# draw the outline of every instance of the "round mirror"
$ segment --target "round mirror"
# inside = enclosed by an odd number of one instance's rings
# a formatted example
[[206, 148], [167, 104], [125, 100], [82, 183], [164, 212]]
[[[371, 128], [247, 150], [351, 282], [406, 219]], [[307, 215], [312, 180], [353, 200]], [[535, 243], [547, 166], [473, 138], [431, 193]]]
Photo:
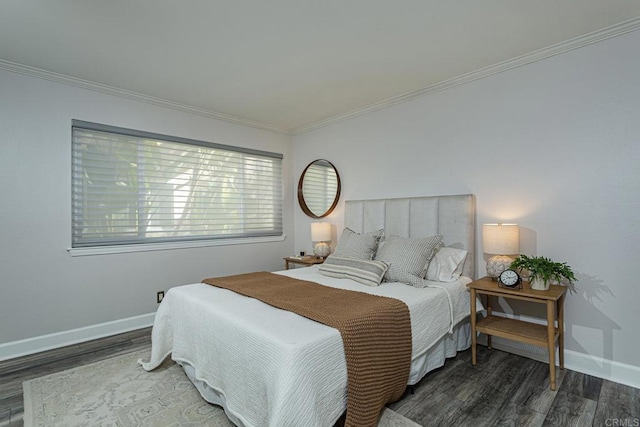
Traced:
[[298, 185], [298, 197], [299, 203], [303, 211], [309, 216], [313, 218], [321, 218], [330, 214], [338, 203], [341, 187], [340, 178], [336, 169], [329, 161], [320, 159], [312, 162], [306, 167], [301, 176]]

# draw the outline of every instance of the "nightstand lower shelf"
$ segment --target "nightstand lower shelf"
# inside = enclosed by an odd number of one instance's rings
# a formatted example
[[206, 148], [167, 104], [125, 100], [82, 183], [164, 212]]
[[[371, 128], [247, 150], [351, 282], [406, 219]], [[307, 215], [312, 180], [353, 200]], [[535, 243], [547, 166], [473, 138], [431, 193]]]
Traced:
[[[547, 326], [493, 315], [492, 315], [477, 321], [476, 326], [477, 331], [485, 334], [499, 337], [543, 347], [548, 348], [549, 344]], [[554, 337], [554, 341], [558, 340], [559, 334], [558, 328], [554, 328], [555, 332]]]

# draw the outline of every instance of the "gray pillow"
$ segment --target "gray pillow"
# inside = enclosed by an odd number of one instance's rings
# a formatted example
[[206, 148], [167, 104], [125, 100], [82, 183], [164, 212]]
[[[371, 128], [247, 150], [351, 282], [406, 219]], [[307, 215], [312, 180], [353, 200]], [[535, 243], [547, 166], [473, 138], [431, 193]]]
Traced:
[[347, 278], [369, 286], [378, 286], [382, 280], [388, 267], [384, 262], [371, 260], [363, 260], [351, 258], [344, 258], [330, 255], [321, 266], [317, 272], [327, 276], [339, 278]]
[[391, 236], [384, 241], [377, 252], [375, 260], [384, 262], [390, 266], [385, 274], [385, 281], [392, 282], [399, 282], [418, 287], [425, 287], [424, 278], [426, 271], [434, 253], [434, 249], [440, 245], [443, 239], [442, 234], [423, 238], [403, 238], [395, 236]]
[[344, 258], [352, 258], [366, 260], [372, 260], [376, 253], [380, 239], [384, 232], [382, 229], [376, 231], [363, 234], [360, 234], [348, 228], [345, 228], [333, 254], [333, 255]]

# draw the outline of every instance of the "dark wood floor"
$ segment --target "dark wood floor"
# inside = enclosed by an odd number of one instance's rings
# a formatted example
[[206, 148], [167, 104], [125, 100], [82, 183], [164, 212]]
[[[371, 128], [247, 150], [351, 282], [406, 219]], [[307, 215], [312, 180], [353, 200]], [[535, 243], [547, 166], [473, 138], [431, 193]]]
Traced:
[[[389, 408], [424, 426], [577, 426], [633, 427], [640, 426], [640, 390], [568, 370], [559, 371], [557, 391], [549, 390], [547, 364], [499, 351], [479, 347], [478, 366], [472, 367], [470, 351], [460, 352], [456, 358], [448, 360], [444, 367], [428, 374], [416, 387], [414, 394], [408, 394]], [[104, 359], [150, 346], [150, 328], [7, 361], [0, 362], [0, 426], [22, 427], [23, 404], [22, 381]]]
[[640, 426], [640, 390], [569, 370], [558, 370], [557, 391], [549, 390], [549, 368], [547, 364], [497, 350], [489, 350], [485, 347], [478, 346], [478, 366], [472, 367], [470, 350], [459, 353], [456, 358], [448, 360], [445, 367], [427, 374], [417, 386], [414, 395], [408, 394], [398, 402], [391, 404], [390, 408], [424, 426], [607, 426]]

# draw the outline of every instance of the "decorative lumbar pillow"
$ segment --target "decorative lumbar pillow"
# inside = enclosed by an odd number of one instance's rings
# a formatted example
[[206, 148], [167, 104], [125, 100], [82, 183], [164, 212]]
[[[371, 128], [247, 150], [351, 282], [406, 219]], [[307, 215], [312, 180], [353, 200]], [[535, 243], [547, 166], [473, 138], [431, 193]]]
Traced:
[[366, 260], [371, 260], [375, 256], [380, 239], [384, 232], [383, 229], [363, 234], [360, 234], [348, 228], [345, 228], [334, 252], [335, 256], [346, 258], [352, 258]]
[[404, 238], [393, 236], [386, 239], [379, 249], [374, 260], [386, 262], [390, 266], [385, 274], [385, 281], [406, 283], [412, 286], [421, 287], [425, 287], [424, 278], [427, 267], [433, 255], [434, 249], [442, 243], [443, 236], [438, 235], [422, 238]]
[[350, 279], [369, 286], [378, 286], [381, 282], [388, 267], [386, 263], [379, 261], [338, 257], [332, 254], [325, 261], [317, 271], [321, 274], [332, 277]]
[[427, 272], [426, 279], [431, 281], [450, 282], [458, 280], [462, 273], [467, 254], [466, 250], [448, 247], [440, 247], [435, 250], [434, 256], [429, 264]]

